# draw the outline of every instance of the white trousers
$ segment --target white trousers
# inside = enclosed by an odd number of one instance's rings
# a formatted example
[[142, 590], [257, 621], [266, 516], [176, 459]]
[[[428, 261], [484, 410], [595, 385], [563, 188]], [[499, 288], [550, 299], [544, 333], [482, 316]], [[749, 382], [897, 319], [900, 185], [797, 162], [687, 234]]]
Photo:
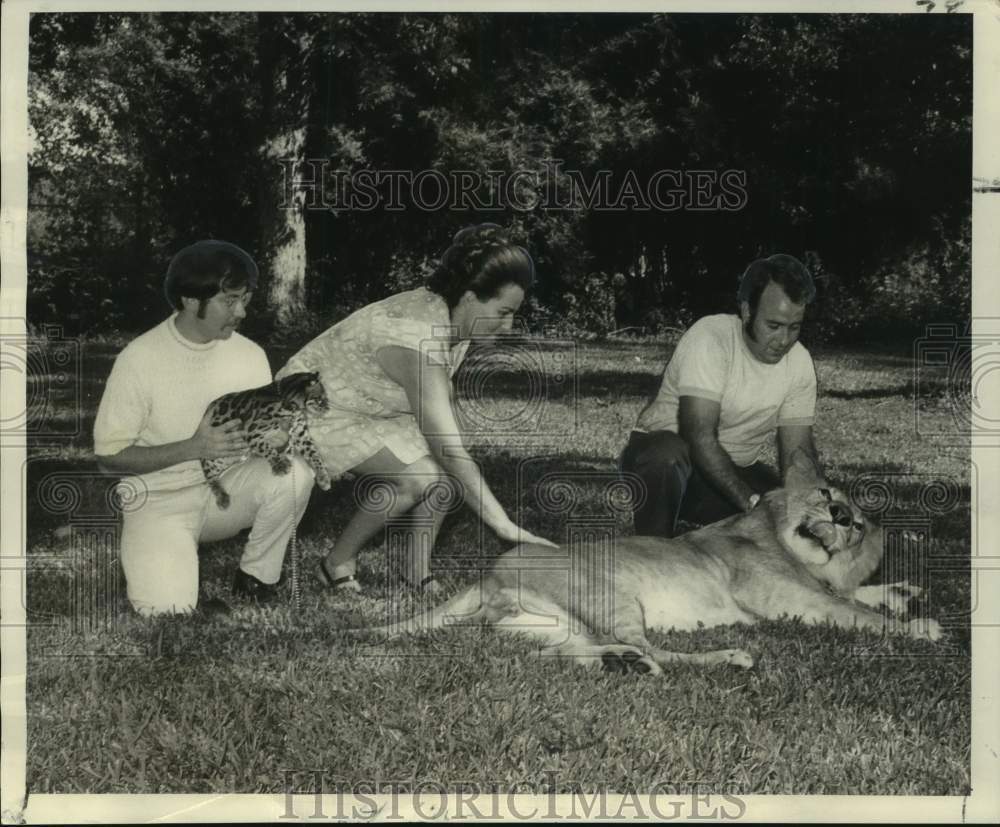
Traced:
[[246, 528], [251, 528], [240, 563], [241, 570], [268, 584], [275, 584], [279, 579], [287, 544], [307, 505], [314, 478], [313, 470], [299, 456], [292, 456], [293, 468], [287, 475], [274, 475], [265, 458], [253, 457], [228, 469], [219, 480], [232, 499], [227, 510], [220, 510], [208, 485], [197, 485], [175, 491], [149, 492], [146, 501], [135, 511], [124, 514], [121, 547], [121, 558], [127, 584], [127, 595], [134, 609], [142, 615], [191, 612], [197, 605], [199, 576], [198, 544], [229, 538]]

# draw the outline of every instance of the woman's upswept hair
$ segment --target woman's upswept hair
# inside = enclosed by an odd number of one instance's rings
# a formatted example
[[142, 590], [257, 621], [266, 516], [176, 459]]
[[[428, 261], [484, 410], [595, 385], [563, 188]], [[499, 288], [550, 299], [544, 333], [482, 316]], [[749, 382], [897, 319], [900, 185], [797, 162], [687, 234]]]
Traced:
[[233, 290], [245, 287], [249, 291], [253, 291], [257, 284], [259, 273], [257, 265], [249, 254], [237, 245], [222, 240], [201, 240], [190, 245], [177, 252], [169, 264], [164, 284], [165, 295], [171, 306], [177, 310], [182, 309], [181, 297], [197, 298], [202, 304], [222, 290]]
[[427, 287], [444, 298], [450, 309], [455, 307], [466, 291], [471, 291], [482, 301], [495, 296], [503, 286], [514, 283], [527, 292], [534, 280], [534, 265], [529, 252], [511, 241], [503, 228], [490, 222], [464, 228], [455, 235], [450, 246], [443, 255], [438, 266], [426, 283]]
[[776, 254], [766, 258], [757, 259], [747, 267], [741, 279], [737, 297], [740, 304], [747, 302], [752, 313], [756, 312], [761, 296], [768, 283], [773, 282], [779, 285], [793, 303], [802, 305], [807, 304], [815, 298], [816, 292], [813, 280], [806, 267], [795, 257], [785, 254]]

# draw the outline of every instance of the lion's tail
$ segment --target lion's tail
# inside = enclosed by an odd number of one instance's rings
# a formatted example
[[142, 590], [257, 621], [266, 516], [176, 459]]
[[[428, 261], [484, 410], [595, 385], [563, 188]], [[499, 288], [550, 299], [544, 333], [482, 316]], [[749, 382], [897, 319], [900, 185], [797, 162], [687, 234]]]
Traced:
[[360, 628], [351, 631], [358, 634], [368, 634], [385, 639], [391, 639], [406, 634], [420, 634], [451, 625], [470, 621], [471, 617], [482, 604], [480, 589], [473, 585], [441, 604], [423, 613], [402, 619], [394, 620], [381, 626]]

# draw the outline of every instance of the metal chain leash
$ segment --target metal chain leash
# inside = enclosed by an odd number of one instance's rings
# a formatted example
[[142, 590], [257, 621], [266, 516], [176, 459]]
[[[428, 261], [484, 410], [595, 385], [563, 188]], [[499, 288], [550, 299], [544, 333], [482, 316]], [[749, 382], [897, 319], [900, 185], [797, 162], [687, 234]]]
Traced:
[[297, 621], [299, 615], [301, 611], [301, 593], [299, 552], [297, 540], [298, 511], [297, 506], [297, 486], [295, 476], [295, 462], [292, 458], [291, 465], [293, 504], [293, 524], [290, 539], [290, 571], [293, 621]]

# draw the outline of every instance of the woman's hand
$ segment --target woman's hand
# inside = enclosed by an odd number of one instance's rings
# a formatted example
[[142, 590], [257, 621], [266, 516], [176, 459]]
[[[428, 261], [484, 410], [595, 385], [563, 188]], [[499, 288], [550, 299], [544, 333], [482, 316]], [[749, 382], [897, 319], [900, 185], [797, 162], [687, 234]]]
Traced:
[[385, 373], [404, 388], [413, 411], [418, 414], [418, 422], [436, 461], [460, 483], [466, 503], [502, 540], [514, 543], [533, 543], [550, 547], [558, 545], [536, 536], [513, 523], [486, 483], [477, 464], [465, 449], [451, 403], [452, 386], [448, 371], [444, 366], [422, 362], [418, 352], [397, 346], [387, 346], [378, 350], [376, 356]]
[[557, 548], [558, 544], [537, 536], [519, 526], [513, 522], [509, 521], [494, 528], [495, 532], [500, 539], [512, 543], [519, 544], [524, 543], [541, 545], [548, 547]]

